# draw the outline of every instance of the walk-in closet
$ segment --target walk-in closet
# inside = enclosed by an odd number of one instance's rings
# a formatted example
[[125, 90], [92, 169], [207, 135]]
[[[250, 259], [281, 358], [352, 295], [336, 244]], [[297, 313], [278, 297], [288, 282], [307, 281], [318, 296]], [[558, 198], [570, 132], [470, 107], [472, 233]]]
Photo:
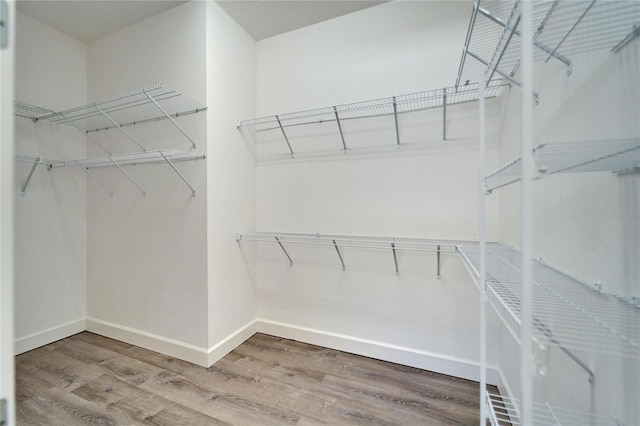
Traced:
[[2, 1], [2, 199], [2, 282], [1, 425], [65, 424], [310, 424], [640, 425], [640, 2], [633, 0], [290, 1]]

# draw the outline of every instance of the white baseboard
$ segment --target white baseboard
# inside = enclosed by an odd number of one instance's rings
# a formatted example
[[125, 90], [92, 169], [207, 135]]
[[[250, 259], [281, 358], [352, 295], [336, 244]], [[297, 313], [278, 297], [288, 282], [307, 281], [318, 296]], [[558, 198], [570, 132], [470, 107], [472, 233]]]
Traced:
[[32, 350], [78, 333], [84, 331], [86, 328], [86, 320], [82, 318], [53, 327], [42, 331], [18, 338], [14, 341], [14, 351], [16, 355]]
[[93, 318], [87, 318], [86, 322], [88, 331], [157, 352], [196, 364], [204, 367], [208, 367], [208, 353], [207, 349], [162, 336], [136, 329]]
[[85, 330], [104, 336], [138, 346], [173, 357], [204, 367], [210, 366], [230, 352], [256, 332], [256, 324], [254, 320], [232, 333], [213, 346], [208, 349], [132, 328], [92, 318], [87, 318]]
[[212, 365], [237, 347], [257, 332], [257, 320], [253, 320], [248, 323], [213, 346], [208, 351], [208, 367]]
[[[356, 354], [440, 373], [470, 380], [479, 381], [480, 377], [479, 362], [453, 357], [412, 348], [375, 341], [283, 323], [262, 319], [257, 319], [257, 332], [268, 334]], [[498, 383], [498, 372], [494, 366], [488, 366], [487, 371], [487, 383], [492, 384]]]

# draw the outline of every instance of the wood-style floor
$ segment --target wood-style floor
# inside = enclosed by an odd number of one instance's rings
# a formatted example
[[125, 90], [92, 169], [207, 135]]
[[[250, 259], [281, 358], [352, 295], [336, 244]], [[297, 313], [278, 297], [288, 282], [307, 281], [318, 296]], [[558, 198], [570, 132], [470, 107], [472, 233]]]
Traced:
[[91, 425], [267, 425], [477, 425], [479, 417], [479, 385], [474, 382], [262, 334], [256, 334], [208, 369], [144, 349], [86, 332], [16, 356], [17, 424], [54, 426]]

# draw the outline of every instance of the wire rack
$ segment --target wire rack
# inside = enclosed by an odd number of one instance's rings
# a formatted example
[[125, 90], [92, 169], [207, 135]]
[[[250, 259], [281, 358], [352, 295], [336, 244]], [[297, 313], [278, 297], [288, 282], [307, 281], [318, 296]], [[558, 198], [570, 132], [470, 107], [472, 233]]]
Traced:
[[385, 236], [355, 235], [323, 234], [289, 233], [275, 232], [258, 232], [256, 233], [240, 233], [236, 234], [237, 241], [257, 241], [278, 244], [292, 266], [294, 262], [286, 247], [290, 244], [299, 245], [306, 245], [327, 246], [332, 248], [336, 251], [337, 257], [344, 270], [346, 267], [341, 249], [350, 248], [387, 250], [392, 254], [396, 273], [400, 273], [396, 254], [398, 251], [429, 252], [436, 253], [437, 269], [437, 276], [440, 277], [440, 253], [456, 253], [456, 246], [463, 244], [474, 244], [470, 241], [433, 239], [405, 237]]
[[[398, 96], [358, 102], [278, 115], [240, 121], [238, 128], [252, 127], [259, 131], [279, 130], [288, 127], [337, 121], [387, 116], [442, 107], [446, 105], [452, 105], [476, 101], [478, 97], [478, 87], [475, 82], [459, 88], [450, 87]], [[493, 82], [486, 91], [486, 97], [496, 97], [504, 86], [501, 82]]]
[[60, 111], [55, 111], [21, 102], [14, 102], [14, 115], [35, 121], [46, 121], [58, 124], [69, 125], [73, 123], [88, 133], [107, 130], [118, 127], [124, 127], [152, 121], [156, 121], [205, 111], [207, 108], [172, 89], [157, 84], [89, 104]]
[[[533, 292], [533, 321], [534, 339], [541, 349], [549, 345], [635, 359], [640, 359], [640, 307], [636, 300], [628, 300], [602, 292], [596, 288], [569, 276], [539, 261], [534, 261], [533, 270], [534, 283]], [[487, 245], [486, 260], [486, 269], [487, 299], [514, 338], [520, 343], [521, 307], [520, 295], [522, 254], [513, 248], [497, 245]], [[458, 251], [478, 285], [479, 269], [479, 245], [459, 245]]]
[[[533, 150], [533, 154], [538, 177], [558, 173], [613, 171], [622, 171], [640, 167], [640, 139], [618, 139], [614, 140], [585, 141], [542, 144]], [[521, 160], [518, 158], [485, 177], [486, 189], [490, 191], [520, 181], [522, 173]]]
[[87, 169], [103, 167], [112, 167], [116, 163], [121, 166], [126, 165], [148, 164], [167, 163], [166, 159], [176, 162], [201, 159], [207, 158], [204, 154], [190, 152], [186, 152], [172, 149], [159, 150], [117, 155], [87, 159], [67, 160], [60, 160], [22, 155], [16, 155], [16, 160], [22, 162], [43, 164], [50, 168], [71, 167], [83, 167]]
[[[595, 425], [607, 426], [618, 426], [620, 425], [613, 416], [599, 416], [577, 411], [552, 406], [547, 403], [534, 403], [533, 408], [532, 419], [534, 425], [573, 426]], [[522, 425], [519, 414], [520, 414], [521, 401], [486, 392], [486, 402], [489, 408], [489, 414], [491, 422], [493, 426], [512, 426]]]
[[[608, 49], [616, 52], [640, 33], [640, 2], [633, 0], [622, 1], [568, 0], [533, 1], [534, 59], [546, 61], [555, 60], [564, 63], [570, 72], [571, 62], [570, 55], [603, 49]], [[519, 85], [515, 76], [520, 64], [520, 1], [510, 1], [476, 0], [469, 25], [455, 86], [463, 85], [468, 81], [477, 81], [479, 76], [484, 74], [487, 79], [506, 79]]]

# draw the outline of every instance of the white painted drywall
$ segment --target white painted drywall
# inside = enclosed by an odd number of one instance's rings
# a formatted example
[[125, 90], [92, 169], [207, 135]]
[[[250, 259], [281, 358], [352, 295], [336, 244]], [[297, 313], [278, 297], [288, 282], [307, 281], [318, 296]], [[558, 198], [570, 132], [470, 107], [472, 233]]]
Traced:
[[[86, 251], [87, 231], [86, 176], [81, 170], [69, 168], [49, 171], [43, 166], [38, 166], [24, 196], [18, 194], [31, 168], [31, 164], [16, 162], [15, 269], [15, 324], [16, 352], [22, 352], [83, 329], [86, 315], [86, 298], [87, 264]], [[17, 13], [15, 99], [41, 107], [58, 110], [86, 104], [87, 96], [87, 53], [86, 45], [21, 14]], [[16, 118], [16, 153], [57, 159], [86, 158], [86, 139], [82, 134], [68, 127], [52, 125], [45, 122], [33, 123], [29, 120]]]
[[[256, 218], [256, 169], [252, 150], [244, 141], [235, 127], [241, 119], [255, 116], [256, 100], [256, 42], [243, 30], [214, 2], [207, 2], [206, 17], [207, 103], [210, 107], [207, 116], [207, 223], [206, 229], [207, 247], [209, 348], [215, 348], [209, 362], [214, 362], [236, 346], [225, 342], [239, 330], [245, 339], [253, 333], [251, 326], [256, 316], [255, 262], [253, 258], [243, 256], [235, 240], [235, 232], [254, 229]], [[237, 337], [230, 339], [237, 344], [244, 340]]]
[[[173, 345], [194, 348], [192, 361], [205, 365], [208, 344], [207, 323], [207, 213], [206, 160], [176, 163], [177, 167], [196, 189], [196, 197], [168, 165], [142, 165], [125, 167], [146, 190], [146, 198], [114, 167], [94, 172], [115, 191], [113, 199], [91, 180], [88, 185], [88, 315], [90, 323], [103, 330], [110, 327], [114, 335], [133, 339], [132, 343], [148, 344], [147, 337]], [[100, 99], [159, 83], [175, 89], [202, 104], [206, 103], [205, 50], [205, 2], [191, 2], [167, 11], [96, 41], [88, 46], [88, 93], [90, 99]], [[191, 143], [167, 120], [127, 128], [149, 149], [170, 148], [191, 152]], [[195, 114], [178, 119], [179, 123], [197, 142], [196, 152], [206, 153], [206, 114]], [[116, 153], [131, 152], [140, 150], [115, 129], [97, 135], [103, 143]], [[94, 147], [90, 147], [90, 155], [103, 155]]]
[[[469, 240], [477, 238], [477, 115], [475, 103], [448, 109], [448, 144], [442, 145], [442, 111], [425, 112], [424, 117], [401, 117], [401, 138], [404, 145], [396, 151], [392, 117], [360, 123], [345, 123], [345, 136], [352, 151], [343, 155], [337, 130], [326, 125], [304, 129], [291, 129], [290, 139], [294, 150], [327, 150], [333, 142], [333, 153], [289, 159], [285, 142], [279, 134], [258, 137], [258, 155], [266, 144], [267, 161], [257, 161], [257, 229], [265, 231], [386, 235]], [[297, 330], [314, 330], [316, 343], [328, 335], [339, 335], [354, 343], [339, 348], [356, 352], [360, 338], [384, 348], [394, 344], [405, 355], [393, 360], [438, 371], [437, 359], [452, 358], [472, 363], [479, 359], [478, 292], [456, 254], [443, 254], [442, 279], [437, 281], [435, 255], [398, 253], [400, 276], [395, 275], [392, 251], [344, 250], [346, 270], [342, 271], [334, 248], [288, 246], [296, 264], [291, 268], [276, 244], [244, 242], [242, 251], [258, 254], [258, 320], [278, 324], [295, 335]], [[445, 87], [453, 85], [472, 4], [457, 2], [393, 2], [258, 42], [257, 69], [258, 116], [263, 116]], [[495, 199], [489, 207], [489, 239], [498, 238], [498, 217]], [[489, 126], [489, 162], [496, 166], [498, 158], [496, 128]], [[489, 102], [490, 115], [498, 114], [497, 103]], [[379, 146], [377, 150], [365, 150], [366, 145]], [[497, 358], [492, 344], [490, 361]], [[453, 369], [448, 374], [467, 374]]]
[[[534, 234], [535, 256], [544, 258], [547, 263], [591, 285], [601, 281], [604, 291], [626, 297], [640, 295], [640, 238], [638, 213], [640, 209], [640, 175], [636, 173], [618, 175], [609, 172], [552, 175], [534, 183]], [[636, 39], [616, 54], [605, 51], [571, 55], [573, 73], [567, 77], [565, 66], [552, 62], [538, 64], [536, 68], [536, 89], [540, 94], [540, 104], [534, 108], [534, 144], [549, 141], [607, 140], [618, 138], [638, 138], [640, 134], [640, 41]], [[640, 416], [637, 402], [640, 394], [640, 362], [617, 357], [596, 355], [583, 351], [574, 352], [595, 374], [595, 387], [590, 386], [585, 372], [560, 351], [553, 349], [539, 358], [548, 371], [547, 375], [536, 377], [536, 399], [557, 405], [606, 416], [615, 415], [625, 424], [634, 424]], [[514, 185], [500, 190], [500, 242], [518, 246], [520, 242], [520, 186]], [[520, 91], [514, 87], [511, 96], [504, 100], [501, 136], [501, 155], [504, 163], [519, 155]], [[513, 392], [519, 392], [519, 367], [508, 354], [514, 349], [508, 333], [503, 333], [500, 367], [510, 383]], [[584, 323], [574, 325], [589, 330], [600, 326], [586, 319]]]

